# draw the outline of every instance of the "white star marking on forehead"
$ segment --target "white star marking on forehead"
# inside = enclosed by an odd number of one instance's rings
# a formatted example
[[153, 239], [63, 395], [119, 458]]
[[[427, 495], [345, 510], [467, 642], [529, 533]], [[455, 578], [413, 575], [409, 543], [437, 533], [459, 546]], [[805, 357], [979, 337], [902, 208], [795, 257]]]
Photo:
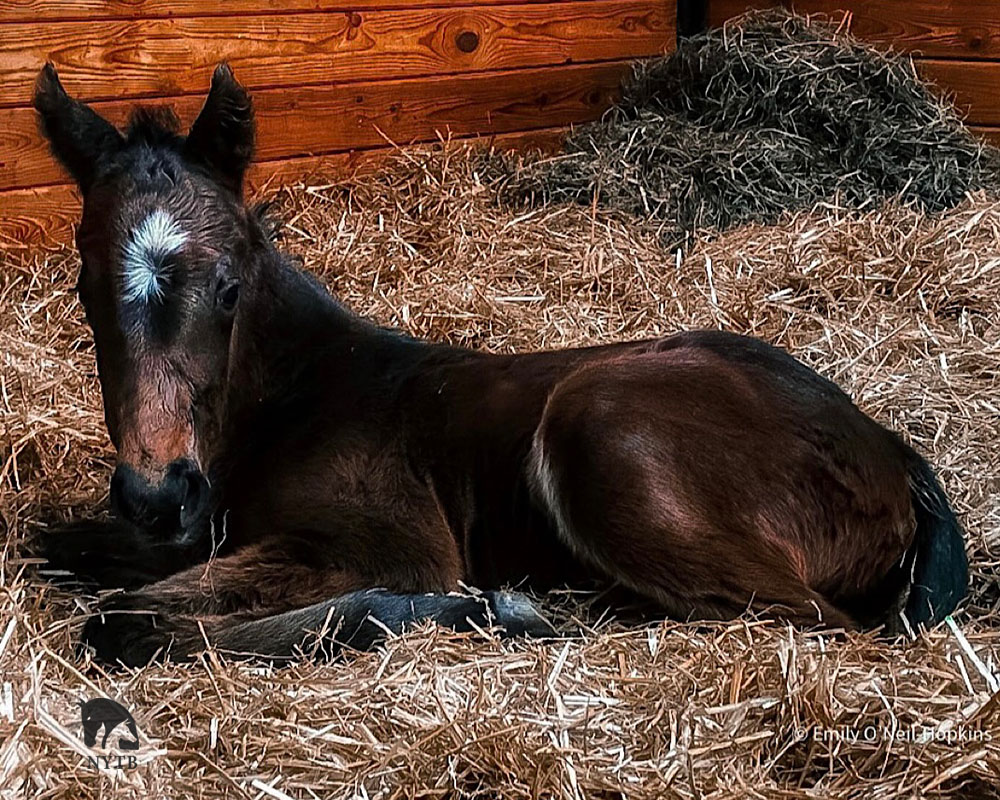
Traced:
[[123, 298], [130, 302], [144, 302], [163, 299], [163, 288], [162, 283], [165, 273], [167, 259], [182, 248], [188, 238], [187, 234], [178, 224], [169, 213], [158, 208], [148, 215], [133, 231], [124, 246], [123, 261]]

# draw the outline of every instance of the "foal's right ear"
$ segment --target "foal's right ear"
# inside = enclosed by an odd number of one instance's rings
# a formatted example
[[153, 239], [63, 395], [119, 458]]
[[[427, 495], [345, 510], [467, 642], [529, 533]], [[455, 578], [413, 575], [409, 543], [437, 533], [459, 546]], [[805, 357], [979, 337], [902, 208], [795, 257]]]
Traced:
[[73, 99], [66, 93], [52, 64], [48, 62], [37, 76], [33, 102], [40, 116], [41, 130], [50, 143], [53, 153], [76, 181], [84, 193], [88, 190], [98, 173], [100, 161], [115, 154], [123, 145], [124, 139], [115, 127], [85, 104]]

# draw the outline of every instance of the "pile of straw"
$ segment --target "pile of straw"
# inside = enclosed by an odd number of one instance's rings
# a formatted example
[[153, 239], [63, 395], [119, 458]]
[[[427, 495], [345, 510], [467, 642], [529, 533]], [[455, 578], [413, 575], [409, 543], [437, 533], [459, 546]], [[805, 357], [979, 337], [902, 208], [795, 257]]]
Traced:
[[881, 53], [824, 23], [779, 11], [757, 12], [685, 41], [668, 57], [638, 64], [620, 103], [600, 125], [587, 126], [570, 139], [566, 154], [521, 174], [512, 192], [540, 203], [569, 199], [589, 204], [595, 196], [602, 205], [659, 220], [668, 243], [678, 242], [697, 228], [723, 229], [751, 222], [773, 222], [781, 213], [835, 198], [843, 205], [861, 209], [874, 208], [895, 195], [933, 211], [951, 208], [970, 190], [998, 186], [1000, 160], [967, 132], [952, 109], [917, 79], [909, 58]]
[[[498, 205], [493, 187], [479, 179], [480, 158], [454, 151], [435, 156], [406, 155], [379, 177], [348, 184], [298, 186], [277, 195], [286, 245], [354, 308], [414, 333], [498, 352], [634, 339], [702, 325], [752, 333], [784, 346], [847, 388], [865, 410], [904, 434], [937, 465], [968, 532], [974, 577], [970, 607], [957, 618], [964, 640], [945, 627], [909, 643], [887, 644], [865, 634], [840, 638], [797, 632], [775, 622], [747, 620], [700, 627], [666, 622], [630, 627], [584, 619], [579, 635], [560, 642], [507, 642], [452, 635], [430, 626], [390, 642], [383, 651], [329, 664], [268, 671], [206, 655], [196, 666], [156, 666], [121, 676], [108, 675], [73, 657], [73, 645], [90, 600], [70, 598], [38, 581], [17, 551], [31, 526], [102, 504], [113, 459], [102, 426], [92, 347], [72, 288], [78, 263], [72, 251], [6, 255], [0, 273], [0, 402], [4, 450], [0, 511], [7, 526], [0, 597], [0, 752], [9, 796], [96, 797], [127, 797], [740, 797], [787, 797], [811, 790], [826, 797], [894, 796], [904, 787], [920, 796], [984, 796], [1000, 774], [1000, 720], [995, 700], [1000, 634], [996, 629], [1000, 453], [995, 446], [1000, 384], [1000, 204], [977, 195], [936, 216], [894, 202], [863, 214], [828, 206], [697, 242], [687, 254], [664, 250], [653, 224], [571, 204], [523, 212]], [[144, 737], [140, 768], [99, 776], [83, 757], [76, 701], [100, 692], [122, 698], [134, 712]]]
[[[1000, 778], [1000, 632], [997, 628], [1000, 518], [1000, 204], [983, 194], [941, 193], [954, 208], [933, 213], [899, 199], [852, 210], [843, 191], [823, 205], [710, 236], [694, 235], [686, 252], [664, 247], [660, 219], [598, 204], [509, 205], [497, 182], [483, 178], [496, 164], [456, 147], [437, 154], [404, 153], [375, 178], [291, 186], [276, 195], [285, 245], [353, 308], [414, 334], [500, 352], [636, 339], [694, 327], [717, 327], [756, 335], [785, 347], [847, 389], [863, 409], [905, 436], [935, 464], [968, 532], [973, 594], [955, 622], [906, 642], [887, 643], [869, 635], [832, 636], [796, 631], [773, 621], [747, 619], [700, 626], [659, 621], [630, 626], [591, 617], [580, 598], [559, 595], [545, 601], [579, 619], [567, 640], [507, 642], [426, 627], [390, 641], [383, 650], [327, 664], [302, 664], [278, 671], [229, 662], [211, 651], [192, 666], [162, 665], [113, 676], [74, 655], [74, 644], [93, 598], [71, 596], [40, 581], [22, 548], [32, 529], [50, 520], [71, 518], [104, 504], [113, 457], [103, 429], [93, 350], [73, 288], [79, 263], [70, 249], [0, 251], [0, 518], [5, 529], [0, 564], [0, 796], [88, 798], [477, 798], [990, 797]], [[77, 701], [101, 694], [119, 698], [133, 711], [142, 736], [135, 769], [95, 769], [82, 742]]]

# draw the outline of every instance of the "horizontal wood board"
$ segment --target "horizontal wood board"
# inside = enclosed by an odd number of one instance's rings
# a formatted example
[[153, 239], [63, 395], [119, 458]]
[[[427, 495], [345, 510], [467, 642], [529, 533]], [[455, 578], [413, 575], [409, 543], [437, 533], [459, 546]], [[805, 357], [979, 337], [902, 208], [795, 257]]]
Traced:
[[[101, 19], [148, 19], [199, 16], [229, 16], [301, 13], [312, 12], [349, 12], [441, 6], [441, 0], [293, 0], [231, 0], [227, 2], [216, 0], [0, 0], [0, 25], [10, 22], [37, 22]], [[513, 0], [453, 0], [447, 4], [452, 7], [466, 7], [510, 4]], [[517, 0], [518, 4], [529, 5], [539, 2], [573, 2], [573, 0]]]
[[[464, 136], [481, 133], [506, 133], [585, 122], [598, 118], [613, 100], [628, 66], [620, 62], [590, 65], [356, 84], [341, 86], [262, 90], [253, 94], [259, 132], [257, 154], [261, 161], [300, 155], [314, 155], [394, 144], [403, 145], [449, 135]], [[0, 109], [0, 189], [21, 188], [64, 182], [67, 177], [53, 159], [38, 132], [35, 112], [28, 108]], [[94, 109], [117, 124], [124, 123], [134, 104], [128, 100], [93, 103]], [[199, 96], [184, 96], [170, 102], [185, 126], [192, 122], [203, 103]]]
[[561, 137], [568, 126], [597, 119], [613, 100], [632, 60], [669, 51], [676, 41], [676, 0], [359, 0], [239, 0], [227, 4], [197, 0], [0, 0], [0, 245], [65, 237], [79, 209], [76, 193], [39, 134], [36, 115], [30, 105], [35, 77], [44, 62], [53, 61], [67, 90], [121, 126], [136, 103], [171, 105], [185, 129], [199, 112], [215, 64], [226, 59], [254, 96], [259, 132], [253, 183], [296, 181], [306, 173], [342, 174], [379, 160], [396, 145], [485, 136], [514, 148]]
[[638, 58], [663, 52], [674, 44], [676, 19], [672, 4], [642, 0], [582, 0], [572, 2], [468, 8], [435, 8], [361, 12], [173, 18], [146, 20], [19, 23], [0, 26], [0, 106], [30, 105], [35, 76], [45, 61], [53, 61], [68, 92], [82, 100], [172, 96], [206, 92], [214, 65], [226, 60], [249, 89], [352, 82]]

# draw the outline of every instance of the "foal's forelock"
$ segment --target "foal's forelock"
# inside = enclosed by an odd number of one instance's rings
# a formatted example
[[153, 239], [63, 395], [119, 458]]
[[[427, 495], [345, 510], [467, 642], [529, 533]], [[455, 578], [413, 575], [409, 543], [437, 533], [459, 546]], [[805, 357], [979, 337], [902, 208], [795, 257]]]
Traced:
[[127, 302], [147, 303], [153, 301], [163, 301], [164, 289], [171, 267], [171, 259], [181, 251], [188, 239], [188, 233], [166, 209], [158, 208], [149, 213], [129, 234], [123, 245], [122, 262], [122, 297]]

